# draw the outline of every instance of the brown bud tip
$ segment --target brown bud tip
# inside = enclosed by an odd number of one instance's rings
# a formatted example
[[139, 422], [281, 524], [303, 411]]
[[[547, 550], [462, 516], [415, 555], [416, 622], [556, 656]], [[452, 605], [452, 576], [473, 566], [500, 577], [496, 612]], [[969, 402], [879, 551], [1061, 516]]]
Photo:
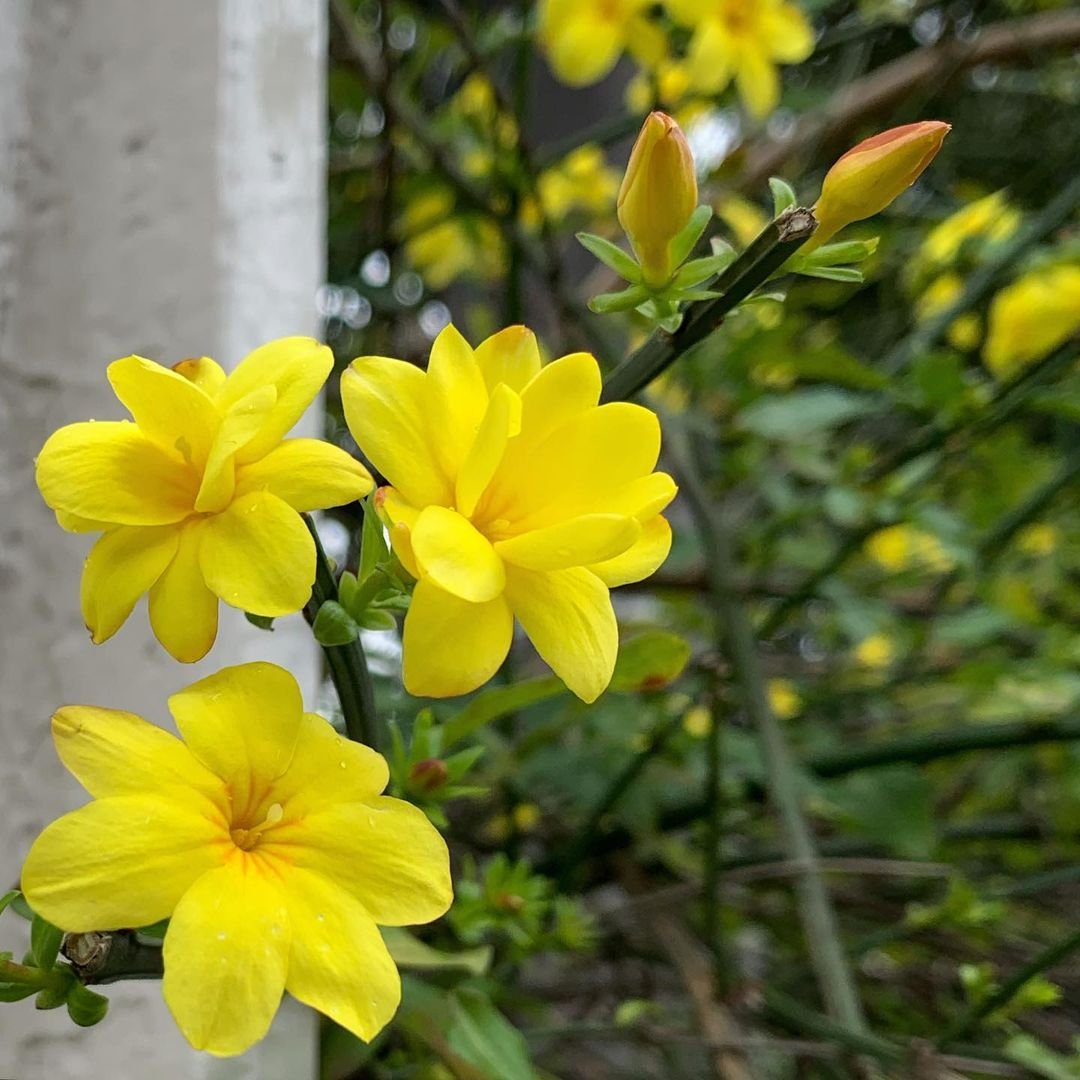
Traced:
[[430, 793], [435, 791], [446, 783], [448, 776], [448, 768], [443, 760], [435, 758], [430, 758], [419, 761], [412, 766], [408, 777], [410, 787], [417, 791]]

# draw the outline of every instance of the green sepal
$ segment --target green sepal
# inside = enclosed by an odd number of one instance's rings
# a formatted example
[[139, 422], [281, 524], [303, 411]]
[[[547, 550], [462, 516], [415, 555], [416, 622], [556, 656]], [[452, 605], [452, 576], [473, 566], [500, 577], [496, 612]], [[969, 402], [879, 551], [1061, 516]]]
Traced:
[[671, 293], [671, 299], [678, 301], [693, 302], [703, 301], [716, 299], [721, 297], [724, 293], [703, 289], [687, 289]]
[[69, 1015], [72, 1021], [80, 1027], [90, 1027], [96, 1025], [105, 1018], [109, 1005], [108, 999], [102, 995], [90, 990], [78, 981], [74, 981], [67, 993], [66, 1002]]
[[13, 889], [0, 896], [0, 913], [2, 913], [8, 906], [21, 897], [21, 891], [17, 889]]
[[637, 308], [638, 312], [666, 332], [673, 333], [678, 329], [682, 322], [683, 317], [682, 313], [675, 309], [673, 304], [667, 301], [651, 299]]
[[629, 282], [636, 284], [640, 283], [642, 275], [641, 268], [633, 257], [613, 243], [598, 235], [584, 231], [576, 233], [576, 240], [600, 261]]
[[773, 210], [774, 218], [797, 204], [797, 196], [792, 186], [779, 177], [770, 177], [768, 182], [773, 198]]
[[825, 245], [805, 255], [796, 254], [790, 264], [798, 273], [805, 267], [829, 267], [841, 264], [848, 264], [860, 262], [874, 254], [879, 244], [879, 237], [875, 237], [864, 240], [854, 240]]
[[317, 641], [323, 646], [339, 646], [354, 642], [359, 635], [359, 625], [337, 601], [326, 601], [321, 605], [312, 626], [313, 633]]
[[673, 280], [672, 287], [680, 289], [694, 286], [719, 273], [727, 267], [737, 257], [733, 248], [729, 250], [689, 261], [678, 271]]
[[860, 283], [864, 281], [864, 276], [861, 270], [851, 267], [809, 266], [792, 270], [794, 272], [804, 276], [819, 278], [832, 281], [850, 283]]
[[58, 954], [65, 932], [35, 913], [31, 925], [31, 950], [36, 966], [44, 971], [50, 971], [55, 967]]
[[35, 999], [35, 1008], [39, 1010], [49, 1010], [62, 1007], [67, 1003], [71, 990], [78, 983], [71, 968], [65, 968], [61, 971], [66, 977], [57, 981], [52, 985], [40, 990]]
[[341, 576], [338, 583], [338, 597], [341, 604], [348, 612], [353, 613], [355, 609], [355, 599], [359, 585], [357, 577], [349, 571], [344, 571]]
[[18, 983], [0, 982], [0, 1003], [6, 1003], [17, 1002], [40, 992], [37, 986]]
[[599, 294], [588, 301], [588, 308], [596, 314], [604, 314], [630, 310], [643, 303], [650, 295], [643, 285], [633, 285], [619, 292]]
[[390, 562], [390, 551], [387, 545], [383, 524], [375, 510], [374, 492], [363, 501], [363, 520], [361, 532], [361, 545], [357, 578], [360, 584], [365, 582], [381, 563]]
[[246, 620], [252, 625], [264, 631], [274, 631], [274, 617], [260, 615], [249, 612], [244, 612]]
[[363, 629], [379, 631], [391, 630], [395, 629], [397, 624], [395, 619], [389, 611], [382, 609], [370, 607], [359, 617], [359, 624]]
[[687, 223], [673, 239], [670, 246], [671, 266], [679, 267], [687, 259], [704, 232], [712, 216], [712, 207], [702, 204], [695, 209]]

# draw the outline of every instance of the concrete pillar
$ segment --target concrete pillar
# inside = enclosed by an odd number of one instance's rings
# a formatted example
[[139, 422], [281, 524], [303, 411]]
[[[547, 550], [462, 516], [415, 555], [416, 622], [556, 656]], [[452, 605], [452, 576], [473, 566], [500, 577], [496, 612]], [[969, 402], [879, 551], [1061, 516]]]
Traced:
[[[43, 824], [86, 798], [57, 763], [48, 735], [49, 714], [62, 703], [93, 703], [125, 708], [165, 723], [167, 694], [225, 664], [256, 658], [277, 660], [297, 674], [314, 703], [316, 657], [298, 616], [265, 635], [237, 616], [223, 619], [219, 640], [207, 659], [192, 668], [175, 663], [153, 641], [141, 606], [112, 642], [92, 647], [78, 616], [78, 579], [89, 539], [60, 532], [34, 488], [32, 458], [52, 430], [72, 420], [123, 415], [105, 380], [105, 362], [133, 351], [169, 363], [190, 355], [211, 354], [228, 366], [266, 338], [317, 330], [313, 296], [323, 276], [325, 5], [319, 0], [238, 0], [185, 4], [159, 0], [0, 0], [0, 697], [0, 889], [15, 881], [26, 849]], [[126, 983], [108, 988], [111, 1015], [95, 1029], [77, 1030], [62, 1011], [37, 1013], [31, 1001], [0, 1005], [0, 1076], [32, 1080], [98, 1080], [102, 1077], [301, 1079], [315, 1075], [314, 1016], [296, 1007], [284, 1009], [268, 1040], [243, 1058], [226, 1063], [189, 1050], [164, 1008], [157, 984]], [[25, 928], [9, 913], [0, 918], [0, 948], [26, 949]]]

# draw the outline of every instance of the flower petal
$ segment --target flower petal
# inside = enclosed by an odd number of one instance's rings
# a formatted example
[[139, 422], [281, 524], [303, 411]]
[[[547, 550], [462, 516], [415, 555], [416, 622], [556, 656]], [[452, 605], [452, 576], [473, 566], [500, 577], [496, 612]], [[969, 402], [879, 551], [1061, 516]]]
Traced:
[[534, 446], [574, 417], [598, 405], [602, 384], [599, 367], [594, 357], [588, 353], [579, 352], [564, 356], [543, 367], [539, 373], [522, 391], [522, 436]]
[[287, 337], [272, 341], [252, 351], [229, 375], [217, 395], [216, 402], [223, 412], [263, 386], [271, 385], [276, 389], [276, 400], [273, 408], [256, 436], [247, 443], [237, 457], [238, 462], [244, 463], [260, 459], [281, 440], [314, 401], [333, 368], [333, 356], [330, 349], [309, 337]]
[[410, 503], [420, 506], [432, 504], [451, 505], [454, 490], [437, 461], [428, 441], [428, 421], [425, 410], [426, 376], [420, 369], [403, 361], [382, 357], [369, 356], [355, 359], [341, 377], [341, 394], [346, 422], [364, 455]]
[[485, 490], [495, 474], [503, 458], [509, 439], [520, 432], [521, 420], [521, 401], [517, 394], [504, 383], [500, 383], [491, 394], [487, 410], [458, 474], [456, 486], [456, 507], [461, 514], [471, 516]]
[[341, 448], [319, 439], [298, 438], [284, 440], [261, 459], [239, 467], [236, 476], [235, 498], [257, 491], [269, 491], [298, 511], [310, 511], [343, 505], [366, 495], [375, 487], [370, 473], [358, 460]]
[[58, 509], [54, 511], [58, 525], [66, 531], [77, 533], [106, 531], [114, 527], [112, 523], [94, 520], [66, 512]]
[[783, 2], [775, 6], [764, 7], [761, 14], [762, 35], [770, 56], [777, 61], [790, 64], [805, 61], [814, 52], [814, 33], [810, 24], [800, 9], [795, 4]]
[[776, 67], [760, 48], [744, 46], [739, 52], [736, 69], [736, 81], [739, 92], [748, 110], [754, 117], [762, 118], [768, 115], [776, 106], [780, 99], [780, 81]]
[[108, 531], [96, 541], [85, 562], [81, 582], [80, 597], [82, 616], [95, 644], [100, 644], [112, 636], [127, 619], [138, 599], [156, 583], [173, 559], [179, 543], [180, 531], [176, 526], [137, 527], [133, 526], [119, 526]]
[[482, 685], [499, 669], [509, 650], [513, 631], [513, 619], [510, 609], [502, 596], [481, 604], [468, 603], [444, 591], [428, 580], [420, 580], [416, 586], [404, 625], [403, 644], [403, 679], [407, 691], [415, 696], [447, 697], [467, 693]]
[[36, 481], [44, 499], [51, 508], [98, 521], [131, 525], [162, 525], [180, 521], [192, 512], [197, 482], [196, 474], [141, 433], [135, 424], [127, 422], [90, 422], [70, 424], [58, 430], [46, 442], [36, 462]]
[[267, 1033], [283, 994], [288, 966], [291, 934], [287, 903], [277, 880], [254, 855], [237, 854], [229, 863], [201, 876], [184, 895], [175, 909], [165, 938], [163, 996], [179, 1028], [194, 1048], [222, 1056], [242, 1053]]
[[123, 795], [95, 801], [50, 823], [33, 844], [22, 869], [22, 887], [33, 910], [66, 931], [82, 932], [148, 925], [170, 915], [182, 895], [200, 875], [220, 864], [230, 840], [223, 820], [211, 820], [204, 811], [207, 803], [196, 795], [189, 801], [152, 795]]
[[420, 809], [398, 798], [377, 797], [365, 802], [353, 802], [315, 809], [292, 827], [280, 826], [264, 841], [268, 854], [280, 852], [288, 864], [313, 872], [360, 900], [369, 916], [381, 925], [410, 925], [430, 922], [445, 913], [453, 899], [448, 850], [443, 838]]
[[590, 500], [590, 508], [596, 512], [625, 514], [635, 517], [640, 523], [646, 523], [659, 513], [674, 499], [678, 489], [673, 479], [667, 473], [650, 473], [633, 480], [605, 494], [600, 494]]
[[501, 558], [517, 566], [536, 571], [563, 569], [602, 561], [620, 555], [635, 544], [642, 529], [635, 518], [614, 514], [591, 514], [570, 519], [495, 543], [494, 550]]
[[375, 923], [356, 899], [316, 874], [292, 868], [287, 875], [289, 913], [293, 929], [286, 988], [298, 1000], [318, 1010], [361, 1039], [371, 1041], [393, 1017], [401, 997], [400, 976]]
[[619, 21], [579, 15], [566, 20], [543, 35], [549, 61], [553, 70], [560, 80], [568, 85], [577, 87], [590, 85], [599, 81], [613, 69], [625, 44], [625, 30]]
[[151, 626], [157, 640], [174, 658], [183, 663], [192, 663], [202, 658], [215, 642], [218, 623], [218, 599], [206, 586], [199, 564], [200, 552], [204, 531], [203, 521], [197, 519], [182, 528], [177, 549], [172, 561], [150, 590], [148, 607]]
[[212, 358], [206, 356], [182, 360], [173, 366], [172, 370], [200, 388], [211, 398], [215, 398], [225, 382], [227, 377], [223, 368]]
[[541, 657], [580, 699], [591, 703], [606, 689], [613, 671], [618, 648], [618, 629], [608, 590], [596, 575], [583, 568], [536, 572], [508, 566], [506, 596], [514, 613]]
[[271, 385], [259, 387], [229, 407], [221, 423], [207, 458], [199, 491], [196, 498], [195, 509], [201, 513], [216, 513], [225, 508], [233, 497], [235, 486], [235, 463], [240, 451], [252, 442], [270, 419], [276, 403], [276, 389]]
[[257, 491], [237, 499], [223, 512], [206, 520], [200, 552], [200, 566], [207, 587], [228, 604], [249, 612], [267, 616], [280, 616], [299, 611], [309, 599], [315, 576], [315, 543], [298, 512], [278, 497], [266, 491]]
[[432, 432], [438, 434], [432, 444], [445, 476], [455, 478], [475, 438], [488, 404], [488, 391], [472, 349], [456, 328], [450, 323], [437, 336], [432, 346], [426, 380], [426, 416]]
[[220, 415], [209, 395], [196, 384], [175, 371], [141, 357], [133, 355], [111, 363], [107, 370], [108, 379], [117, 397], [131, 414], [142, 433], [171, 454], [199, 467], [204, 463], [220, 422]]
[[194, 805], [196, 793], [201, 793], [214, 803], [224, 805], [224, 789], [222, 781], [202, 765], [182, 742], [170, 733], [136, 715], [118, 710], [79, 705], [61, 707], [52, 718], [52, 735], [58, 755], [65, 766], [90, 794], [98, 798], [121, 795], [134, 795], [174, 787], [187, 791]]
[[438, 506], [429, 506], [421, 512], [411, 533], [412, 551], [423, 577], [427, 577], [440, 588], [462, 599], [475, 603], [490, 601], [500, 594], [505, 584], [505, 576], [502, 562], [487, 539], [460, 513]]
[[502, 382], [514, 391], [519, 392], [541, 371], [541, 359], [535, 334], [525, 326], [516, 325], [508, 327], [485, 339], [475, 350], [475, 358], [490, 394]]
[[299, 687], [293, 675], [272, 663], [254, 662], [225, 668], [169, 697], [168, 706], [188, 747], [198, 760], [231, 787], [235, 819], [241, 818], [266, 795], [271, 782], [285, 774], [292, 760], [303, 721], [303, 705]]
[[587, 567], [610, 588], [642, 580], [654, 573], [665, 560], [670, 552], [672, 537], [670, 525], [664, 517], [657, 515], [646, 523], [637, 542], [625, 552], [602, 562], [595, 563]]
[[731, 36], [721, 19], [712, 18], [704, 21], [699, 25], [691, 40], [687, 57], [688, 68], [692, 85], [705, 93], [718, 93], [730, 83], [734, 70], [734, 59], [737, 49]]

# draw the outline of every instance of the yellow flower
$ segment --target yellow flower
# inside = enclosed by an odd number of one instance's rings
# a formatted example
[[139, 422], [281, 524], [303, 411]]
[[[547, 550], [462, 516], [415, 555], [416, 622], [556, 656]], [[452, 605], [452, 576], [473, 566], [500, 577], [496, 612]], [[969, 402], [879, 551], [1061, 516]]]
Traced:
[[535, 803], [520, 803], [513, 808], [512, 819], [515, 827], [519, 832], [526, 833], [534, 831], [540, 824], [542, 817], [540, 809]]
[[1007, 204], [1004, 191], [999, 191], [969, 204], [934, 227], [926, 237], [919, 257], [933, 265], [944, 265], [954, 262], [967, 241], [981, 237], [993, 242], [999, 242], [1006, 239], [1014, 233], [1021, 220], [1019, 212]]
[[691, 707], [685, 712], [682, 718], [682, 725], [685, 732], [695, 738], [703, 738], [708, 735], [712, 728], [713, 721], [712, 712], [706, 706], [699, 704]]
[[671, 276], [673, 269], [670, 252], [671, 242], [687, 223], [696, 208], [698, 192], [693, 157], [684, 135], [677, 123], [664, 113], [656, 111], [647, 117], [635, 143], [617, 196], [617, 216], [637, 255], [646, 283], [661, 287]]
[[37, 459], [36, 476], [39, 489], [63, 528], [77, 532], [103, 532], [88, 556], [82, 577], [81, 614], [96, 644], [109, 639], [127, 619], [139, 597], [149, 592], [149, 619], [158, 641], [178, 660], [191, 663], [206, 654], [216, 638], [219, 601], [267, 617], [297, 612], [308, 600], [315, 573], [315, 546], [299, 512], [341, 505], [366, 494], [373, 485], [368, 471], [345, 451], [316, 439], [283, 439], [317, 395], [334, 365], [331, 351], [310, 338], [278, 339], [253, 351], [229, 376], [210, 358], [183, 361], [171, 369], [134, 355], [108, 365], [109, 383], [135, 421], [91, 421], [64, 426], [49, 438]]
[[[935, 279], [925, 290], [916, 303], [916, 314], [920, 320], [927, 321], [954, 303], [963, 291], [964, 286], [963, 279], [956, 273], [946, 273]], [[947, 339], [957, 350], [968, 351], [974, 349], [979, 343], [982, 332], [982, 323], [978, 314], [968, 311], [951, 322], [947, 331]]]
[[486, 216], [456, 213], [452, 194], [442, 188], [426, 192], [410, 202], [403, 215], [400, 226], [406, 257], [432, 290], [442, 290], [460, 277], [475, 277], [484, 280], [493, 280], [501, 276], [505, 270], [506, 256], [502, 235], [496, 223]]
[[559, 221], [573, 210], [580, 209], [593, 216], [609, 213], [616, 199], [620, 181], [617, 171], [609, 166], [600, 147], [595, 144], [584, 144], [573, 151], [558, 165], [542, 172], [538, 181], [539, 194], [545, 211], [550, 220]]
[[990, 306], [987, 336], [983, 352], [984, 363], [997, 378], [1007, 378], [1048, 354], [1080, 330], [1080, 265], [1058, 265], [1031, 272], [997, 293]]
[[919, 177], [937, 154], [951, 126], [939, 121], [922, 121], [887, 130], [862, 141], [839, 158], [825, 176], [820, 197], [814, 208], [819, 225], [814, 237], [803, 249], [808, 251], [826, 242], [844, 226], [873, 216], [888, 206]]
[[1059, 527], [1051, 523], [1035, 523], [1024, 528], [1017, 536], [1017, 547], [1022, 553], [1038, 556], [1046, 556], [1052, 554], [1061, 544], [1063, 537]]
[[945, 572], [953, 567], [954, 561], [936, 536], [907, 524], [899, 524], [879, 530], [869, 537], [864, 546], [868, 554], [885, 569], [894, 572], [911, 569], [926, 569], [936, 572]]
[[593, 701], [610, 682], [619, 637], [608, 588], [647, 577], [662, 563], [670, 547], [670, 528], [660, 513], [677, 491], [669, 475], [653, 473], [660, 447], [660, 427], [653, 412], [632, 403], [597, 404], [601, 387], [599, 367], [591, 354], [575, 353], [542, 366], [535, 336], [521, 325], [503, 329], [473, 350], [452, 325], [435, 340], [426, 373], [410, 363], [383, 357], [360, 357], [344, 372], [341, 385], [346, 421], [362, 450], [393, 487], [380, 489], [377, 499], [398, 556], [417, 582], [404, 627], [403, 678], [409, 692], [437, 698], [470, 692], [495, 674], [509, 650], [515, 615], [544, 659], [581, 699]]
[[783, 720], [789, 719], [799, 714], [802, 709], [802, 700], [794, 683], [790, 680], [782, 678], [770, 679], [767, 685], [767, 690], [770, 707], [777, 718]]
[[780, 99], [780, 83], [776, 65], [802, 62], [813, 53], [814, 39], [811, 27], [797, 5], [782, 0], [665, 0], [666, 7], [675, 21], [694, 30], [687, 59], [692, 81], [697, 89], [709, 94], [721, 92], [734, 78], [740, 95], [750, 113], [762, 118], [773, 110]]
[[653, 0], [540, 0], [538, 19], [538, 39], [558, 80], [572, 86], [585, 86], [595, 83], [610, 73], [624, 50], [629, 48], [644, 64], [659, 59], [667, 50], [663, 33], [643, 15]]
[[854, 658], [859, 665], [867, 668], [876, 669], [887, 667], [894, 660], [895, 650], [891, 638], [884, 634], [874, 634], [864, 639], [857, 644], [854, 650]]
[[770, 219], [758, 206], [749, 200], [736, 194], [728, 194], [719, 199], [715, 205], [716, 214], [728, 228], [739, 247], [747, 247], [769, 223]]
[[32, 909], [68, 932], [140, 927], [171, 917], [164, 944], [164, 1000], [191, 1045], [221, 1055], [239, 1054], [265, 1035], [285, 990], [367, 1041], [391, 1019], [400, 998], [400, 978], [376, 926], [426, 923], [446, 912], [452, 897], [446, 843], [418, 808], [380, 794], [389, 780], [385, 759], [367, 747], [342, 739], [322, 717], [304, 712], [299, 688], [290, 673], [265, 662], [224, 669], [170, 697], [169, 706], [184, 741], [130, 713], [87, 706], [65, 706], [52, 719], [58, 756], [95, 800], [47, 826], [29, 851], [21, 880]]

